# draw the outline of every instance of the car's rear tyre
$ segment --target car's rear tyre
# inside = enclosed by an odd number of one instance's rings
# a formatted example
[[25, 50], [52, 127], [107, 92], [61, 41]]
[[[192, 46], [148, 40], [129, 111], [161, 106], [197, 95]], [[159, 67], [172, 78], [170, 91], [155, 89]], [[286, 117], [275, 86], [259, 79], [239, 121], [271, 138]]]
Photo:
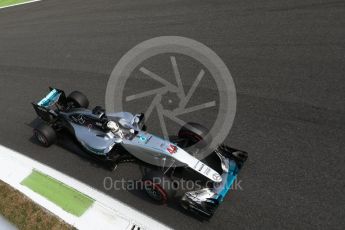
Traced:
[[144, 189], [148, 196], [153, 200], [161, 204], [165, 204], [166, 203], [171, 199], [172, 199], [175, 194], [175, 191], [173, 187], [173, 183], [170, 178], [166, 176], [160, 171], [152, 171], [148, 173], [143, 177]]
[[55, 130], [50, 126], [45, 124], [41, 124], [36, 128], [34, 130], [34, 135], [38, 142], [45, 147], [48, 147], [55, 143], [57, 138]]
[[89, 104], [89, 101], [87, 97], [82, 93], [78, 91], [74, 91], [67, 97], [67, 101], [73, 103], [74, 107], [79, 108], [88, 108]]
[[192, 146], [198, 143], [203, 142], [204, 145], [207, 145], [208, 140], [212, 139], [211, 138], [209, 135], [206, 141], [206, 137], [209, 132], [209, 130], [205, 127], [200, 124], [191, 122], [187, 122], [183, 127], [182, 126], [178, 133], [178, 137], [186, 141], [184, 145], [185, 148]]

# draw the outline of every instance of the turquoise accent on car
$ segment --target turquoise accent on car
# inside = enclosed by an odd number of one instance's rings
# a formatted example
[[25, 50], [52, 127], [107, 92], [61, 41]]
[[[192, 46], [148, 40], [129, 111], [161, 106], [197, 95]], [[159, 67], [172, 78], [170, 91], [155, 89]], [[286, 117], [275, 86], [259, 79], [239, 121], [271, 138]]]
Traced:
[[60, 92], [55, 89], [53, 89], [48, 95], [39, 102], [38, 103], [39, 106], [48, 107], [52, 105], [58, 101], [61, 94]]
[[222, 202], [224, 198], [230, 189], [231, 189], [232, 185], [236, 178], [239, 170], [237, 165], [235, 161], [231, 160], [229, 164], [229, 171], [227, 176], [225, 185], [221, 192], [218, 194], [218, 198], [220, 202]]
[[145, 142], [147, 140], [145, 136], [141, 136], [139, 137], [142, 142]]

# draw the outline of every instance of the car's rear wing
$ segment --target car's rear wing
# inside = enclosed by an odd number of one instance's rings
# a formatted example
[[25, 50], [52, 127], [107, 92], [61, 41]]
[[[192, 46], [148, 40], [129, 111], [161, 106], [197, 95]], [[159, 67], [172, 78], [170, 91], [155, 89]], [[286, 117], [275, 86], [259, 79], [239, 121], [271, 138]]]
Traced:
[[57, 114], [56, 112], [61, 110], [64, 109], [67, 105], [67, 100], [64, 91], [63, 91], [59, 89], [49, 87], [50, 91], [45, 97], [38, 102], [36, 103], [32, 103], [33, 106], [38, 116], [42, 119], [48, 122], [50, 122], [54, 120]]

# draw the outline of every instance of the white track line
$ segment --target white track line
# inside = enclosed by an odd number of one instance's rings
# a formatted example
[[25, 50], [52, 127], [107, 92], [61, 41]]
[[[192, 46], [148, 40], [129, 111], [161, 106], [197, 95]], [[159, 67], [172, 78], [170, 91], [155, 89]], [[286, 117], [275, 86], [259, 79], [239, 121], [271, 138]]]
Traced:
[[3, 9], [16, 6], [27, 4], [42, 1], [40, 0], [32, 0], [30, 1], [24, 2], [10, 5], [6, 6], [0, 7], [0, 10]]

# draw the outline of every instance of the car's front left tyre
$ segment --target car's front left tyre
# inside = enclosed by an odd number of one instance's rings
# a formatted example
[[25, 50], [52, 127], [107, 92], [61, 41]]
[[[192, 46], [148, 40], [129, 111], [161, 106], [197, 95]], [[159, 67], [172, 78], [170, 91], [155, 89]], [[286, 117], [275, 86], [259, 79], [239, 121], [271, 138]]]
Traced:
[[48, 147], [55, 143], [57, 138], [55, 130], [50, 126], [46, 124], [42, 124], [40, 125], [34, 129], [34, 135], [36, 139], [39, 143], [45, 147]]
[[176, 191], [175, 191], [173, 187], [173, 183], [170, 178], [166, 176], [160, 171], [152, 171], [148, 173], [143, 177], [144, 189], [148, 196], [153, 200], [161, 204], [164, 204], [174, 197]]

